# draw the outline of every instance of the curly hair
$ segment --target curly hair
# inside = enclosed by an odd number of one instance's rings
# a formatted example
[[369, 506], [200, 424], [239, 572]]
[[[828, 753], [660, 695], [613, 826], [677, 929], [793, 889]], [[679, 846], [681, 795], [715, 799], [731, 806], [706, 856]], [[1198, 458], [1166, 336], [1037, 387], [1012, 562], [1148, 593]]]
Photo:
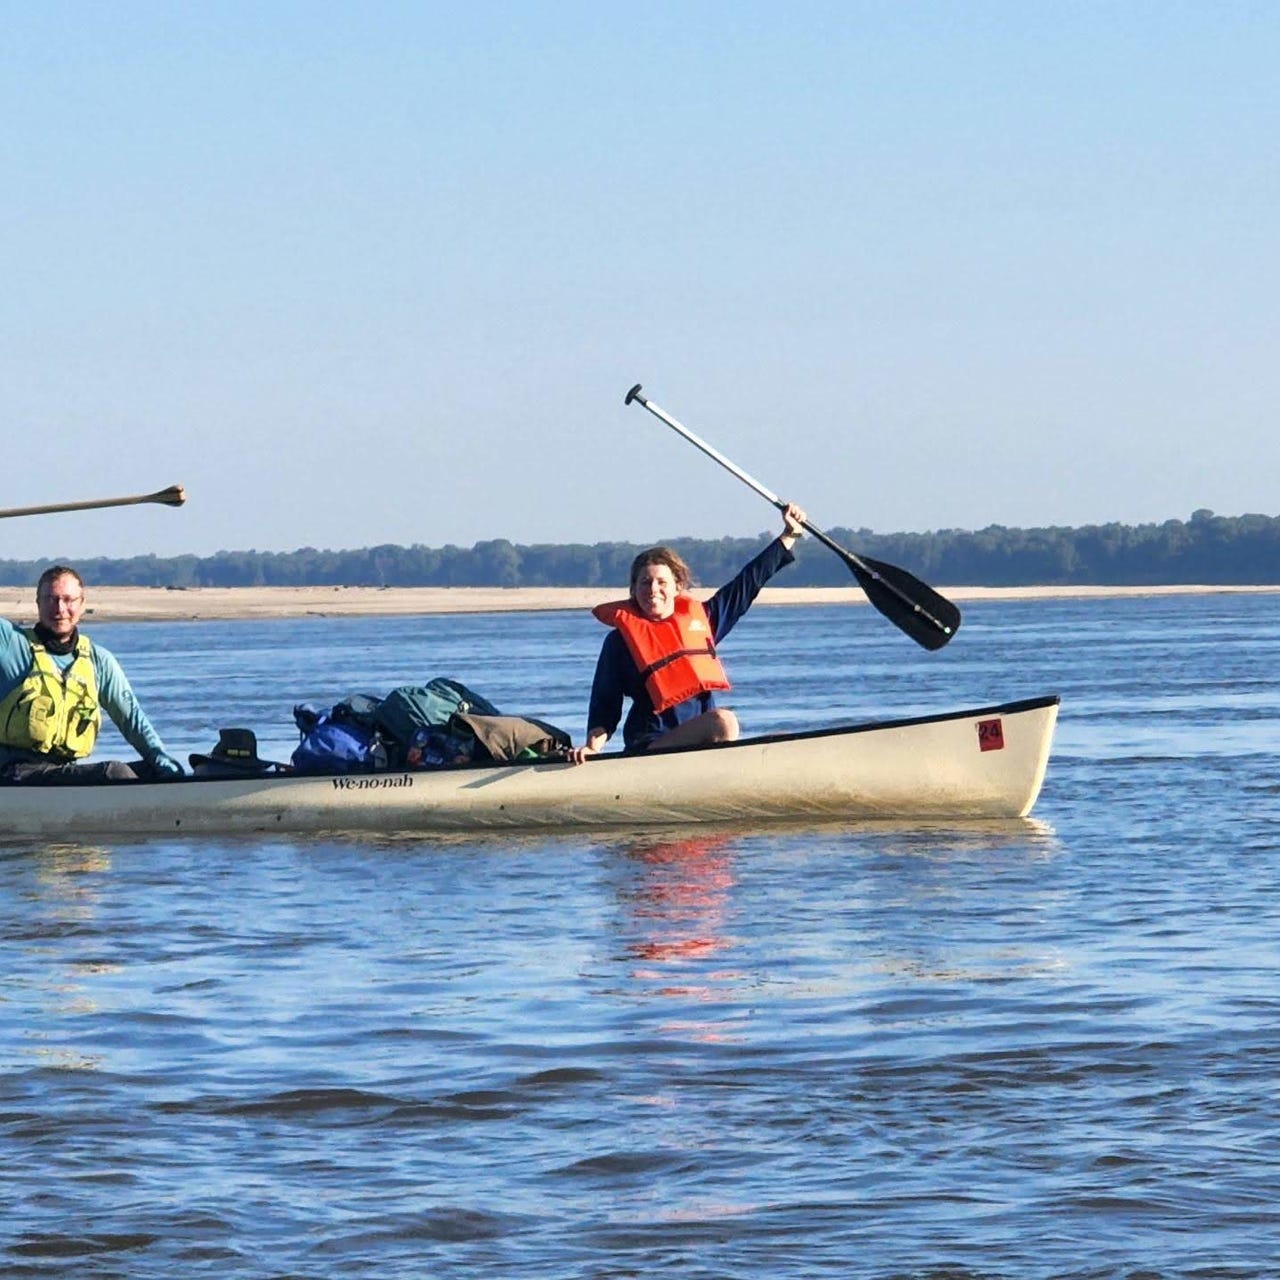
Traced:
[[633, 594], [638, 579], [642, 571], [648, 566], [659, 565], [667, 567], [671, 572], [678, 589], [683, 590], [693, 585], [693, 577], [687, 564], [677, 552], [667, 546], [658, 546], [647, 549], [636, 556], [632, 563], [630, 571], [630, 586]]

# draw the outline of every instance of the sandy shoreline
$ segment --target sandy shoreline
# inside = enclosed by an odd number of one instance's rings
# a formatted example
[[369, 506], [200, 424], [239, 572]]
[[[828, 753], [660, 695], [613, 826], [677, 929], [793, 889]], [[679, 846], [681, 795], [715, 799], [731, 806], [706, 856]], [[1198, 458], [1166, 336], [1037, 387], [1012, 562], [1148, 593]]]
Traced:
[[[604, 588], [374, 588], [350, 587], [262, 588], [195, 588], [176, 590], [161, 588], [91, 587], [87, 590], [89, 621], [169, 621], [304, 617], [379, 616], [587, 610], [600, 601], [626, 594], [622, 588], [612, 592]], [[1280, 593], [1280, 586], [1216, 586], [1192, 585], [1141, 587], [939, 587], [943, 594], [957, 603], [1002, 600], [1248, 593]], [[764, 588], [756, 604], [866, 604], [865, 598], [858, 588]], [[0, 616], [25, 622], [34, 621], [34, 593], [31, 588], [0, 587]]]

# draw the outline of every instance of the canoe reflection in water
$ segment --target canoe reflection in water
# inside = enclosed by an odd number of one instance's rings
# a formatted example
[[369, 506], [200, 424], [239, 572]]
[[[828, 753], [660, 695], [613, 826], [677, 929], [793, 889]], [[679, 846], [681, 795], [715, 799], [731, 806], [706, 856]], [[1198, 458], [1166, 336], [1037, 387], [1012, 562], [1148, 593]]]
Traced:
[[[735, 941], [726, 931], [735, 881], [733, 867], [737, 838], [725, 832], [680, 839], [644, 839], [622, 846], [630, 866], [636, 870], [635, 878], [619, 888], [619, 898], [628, 912], [624, 927], [626, 954], [652, 967], [636, 968], [633, 977], [663, 981], [671, 977], [673, 969], [707, 959]], [[682, 985], [661, 987], [662, 994], [712, 998], [709, 987]], [[733, 980], [738, 974], [710, 974], [698, 968], [698, 977], [709, 982]]]

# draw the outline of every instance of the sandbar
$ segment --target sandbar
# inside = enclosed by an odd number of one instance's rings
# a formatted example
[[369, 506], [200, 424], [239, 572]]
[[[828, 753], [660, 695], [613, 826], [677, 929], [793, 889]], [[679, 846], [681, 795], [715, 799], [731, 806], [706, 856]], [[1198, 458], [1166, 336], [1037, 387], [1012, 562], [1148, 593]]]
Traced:
[[[96, 587], [88, 584], [86, 621], [107, 622], [148, 621], [195, 621], [308, 617], [360, 617], [588, 610], [601, 601], [625, 595], [625, 588], [482, 588], [263, 587], [211, 588]], [[937, 587], [943, 595], [956, 602], [1112, 597], [1255, 593], [1280, 594], [1280, 586], [1189, 585], [1127, 586]], [[756, 605], [866, 604], [864, 593], [857, 586], [832, 588], [763, 588]], [[34, 621], [34, 588], [0, 586], [0, 616], [25, 623]]]

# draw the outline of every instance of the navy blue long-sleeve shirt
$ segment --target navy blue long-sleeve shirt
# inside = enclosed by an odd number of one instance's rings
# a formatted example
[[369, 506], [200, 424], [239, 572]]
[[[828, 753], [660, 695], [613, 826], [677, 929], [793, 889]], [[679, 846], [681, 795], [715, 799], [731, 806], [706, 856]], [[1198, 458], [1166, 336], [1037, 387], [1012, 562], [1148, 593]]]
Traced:
[[[601, 647], [593, 681], [588, 714], [588, 732], [597, 727], [612, 736], [620, 720], [625, 698], [632, 702], [622, 731], [626, 750], [642, 750], [656, 737], [716, 706], [713, 693], [702, 693], [656, 715], [650, 698], [621, 633], [612, 627]], [[704, 604], [715, 643], [721, 642], [755, 599], [760, 589], [778, 570], [793, 562], [796, 557], [778, 538], [773, 541]]]

